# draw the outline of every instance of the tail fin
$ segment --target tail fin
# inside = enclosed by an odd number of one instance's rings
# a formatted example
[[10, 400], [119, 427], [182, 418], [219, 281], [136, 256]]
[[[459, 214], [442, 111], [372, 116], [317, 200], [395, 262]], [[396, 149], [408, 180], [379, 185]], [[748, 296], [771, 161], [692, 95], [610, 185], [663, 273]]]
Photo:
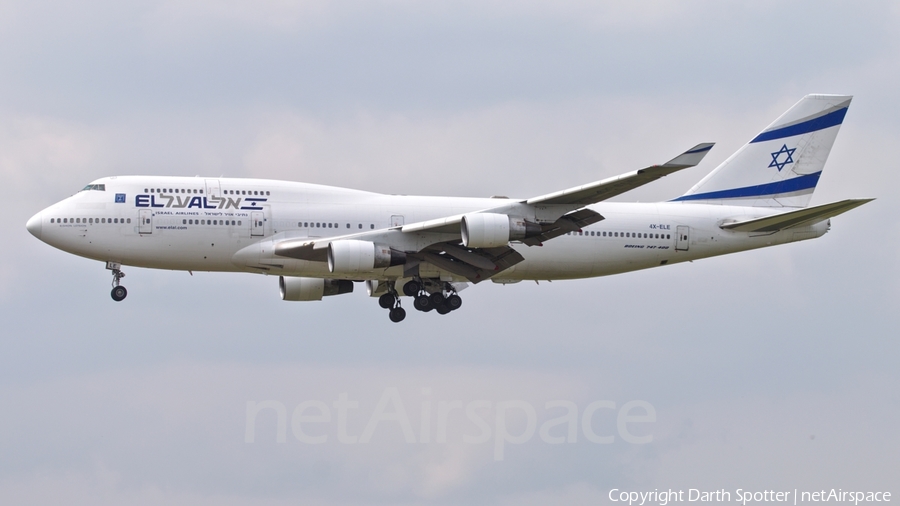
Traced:
[[839, 95], [807, 95], [741, 148], [676, 201], [696, 201], [762, 207], [805, 207], [809, 202], [853, 96]]

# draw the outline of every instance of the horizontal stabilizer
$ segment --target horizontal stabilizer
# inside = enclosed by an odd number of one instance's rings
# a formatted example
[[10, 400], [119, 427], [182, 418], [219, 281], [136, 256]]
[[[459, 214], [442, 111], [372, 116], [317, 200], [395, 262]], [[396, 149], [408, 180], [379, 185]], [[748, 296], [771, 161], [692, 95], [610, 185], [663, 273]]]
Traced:
[[794, 227], [810, 225], [841, 214], [869, 202], [875, 199], [850, 199], [841, 201], [760, 218], [723, 224], [720, 228], [744, 232], [773, 232]]

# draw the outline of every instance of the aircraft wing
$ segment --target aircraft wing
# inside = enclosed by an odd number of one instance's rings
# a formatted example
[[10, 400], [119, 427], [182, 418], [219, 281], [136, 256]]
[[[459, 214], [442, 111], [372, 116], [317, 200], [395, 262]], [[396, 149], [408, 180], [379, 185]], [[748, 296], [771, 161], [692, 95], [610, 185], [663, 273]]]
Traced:
[[848, 199], [845, 200], [808, 208], [804, 208], [797, 210], [765, 217], [747, 220], [724, 223], [720, 227], [724, 229], [746, 232], [774, 232], [785, 229], [813, 224], [838, 215], [853, 209], [871, 201], [875, 199]]
[[[506, 213], [524, 205], [557, 206], [564, 210], [560, 214], [611, 198], [686, 168], [696, 166], [710, 151], [715, 143], [701, 143], [661, 165], [656, 165], [580, 186], [532, 198], [511, 204], [478, 212]], [[402, 228], [403, 232], [411, 233], [424, 231], [450, 233], [459, 233], [462, 214], [405, 225]]]
[[701, 143], [662, 165], [656, 165], [599, 181], [533, 198], [527, 200], [527, 204], [555, 205], [560, 204], [585, 206], [605, 200], [641, 186], [683, 169], [696, 166], [709, 152], [715, 143]]
[[[373, 242], [403, 253], [407, 256], [405, 271], [415, 268], [418, 263], [427, 262], [477, 283], [521, 262], [523, 258], [516, 250], [508, 246], [489, 248], [468, 248], [462, 245], [461, 224], [464, 213], [390, 228], [327, 238], [293, 238], [280, 240], [274, 244], [275, 255], [312, 261], [327, 261], [328, 243], [341, 240], [360, 240]], [[665, 163], [573, 188], [525, 200], [503, 200], [498, 206], [467, 214], [483, 213], [504, 214], [513, 217], [522, 217], [540, 227], [540, 232], [521, 241], [528, 246], [540, 246], [543, 242], [605, 219], [599, 213], [583, 207], [620, 194], [680, 170], [697, 165], [712, 147], [714, 143], [702, 143]]]

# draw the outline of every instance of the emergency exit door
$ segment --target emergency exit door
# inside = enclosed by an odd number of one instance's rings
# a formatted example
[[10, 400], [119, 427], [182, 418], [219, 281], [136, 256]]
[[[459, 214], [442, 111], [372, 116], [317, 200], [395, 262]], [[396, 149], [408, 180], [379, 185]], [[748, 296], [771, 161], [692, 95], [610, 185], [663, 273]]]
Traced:
[[264, 236], [264, 227], [265, 223], [264, 218], [264, 213], [256, 211], [251, 213], [251, 236]]
[[677, 226], [676, 233], [676, 245], [675, 249], [679, 251], [687, 251], [689, 248], [690, 236], [689, 238], [690, 230], [690, 226]]
[[152, 210], [147, 209], [145, 210], [139, 210], [139, 234], [148, 234], [152, 233]]

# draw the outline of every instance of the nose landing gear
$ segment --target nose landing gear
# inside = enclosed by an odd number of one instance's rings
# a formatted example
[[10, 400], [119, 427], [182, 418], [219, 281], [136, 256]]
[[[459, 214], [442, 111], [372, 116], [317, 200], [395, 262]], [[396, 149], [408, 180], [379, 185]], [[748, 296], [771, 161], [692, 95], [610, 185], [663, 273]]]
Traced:
[[125, 287], [120, 285], [121, 279], [125, 277], [125, 273], [120, 270], [121, 264], [113, 262], [107, 262], [106, 268], [112, 271], [113, 280], [112, 283], [111, 297], [114, 301], [119, 302], [125, 299], [127, 295], [127, 291]]

